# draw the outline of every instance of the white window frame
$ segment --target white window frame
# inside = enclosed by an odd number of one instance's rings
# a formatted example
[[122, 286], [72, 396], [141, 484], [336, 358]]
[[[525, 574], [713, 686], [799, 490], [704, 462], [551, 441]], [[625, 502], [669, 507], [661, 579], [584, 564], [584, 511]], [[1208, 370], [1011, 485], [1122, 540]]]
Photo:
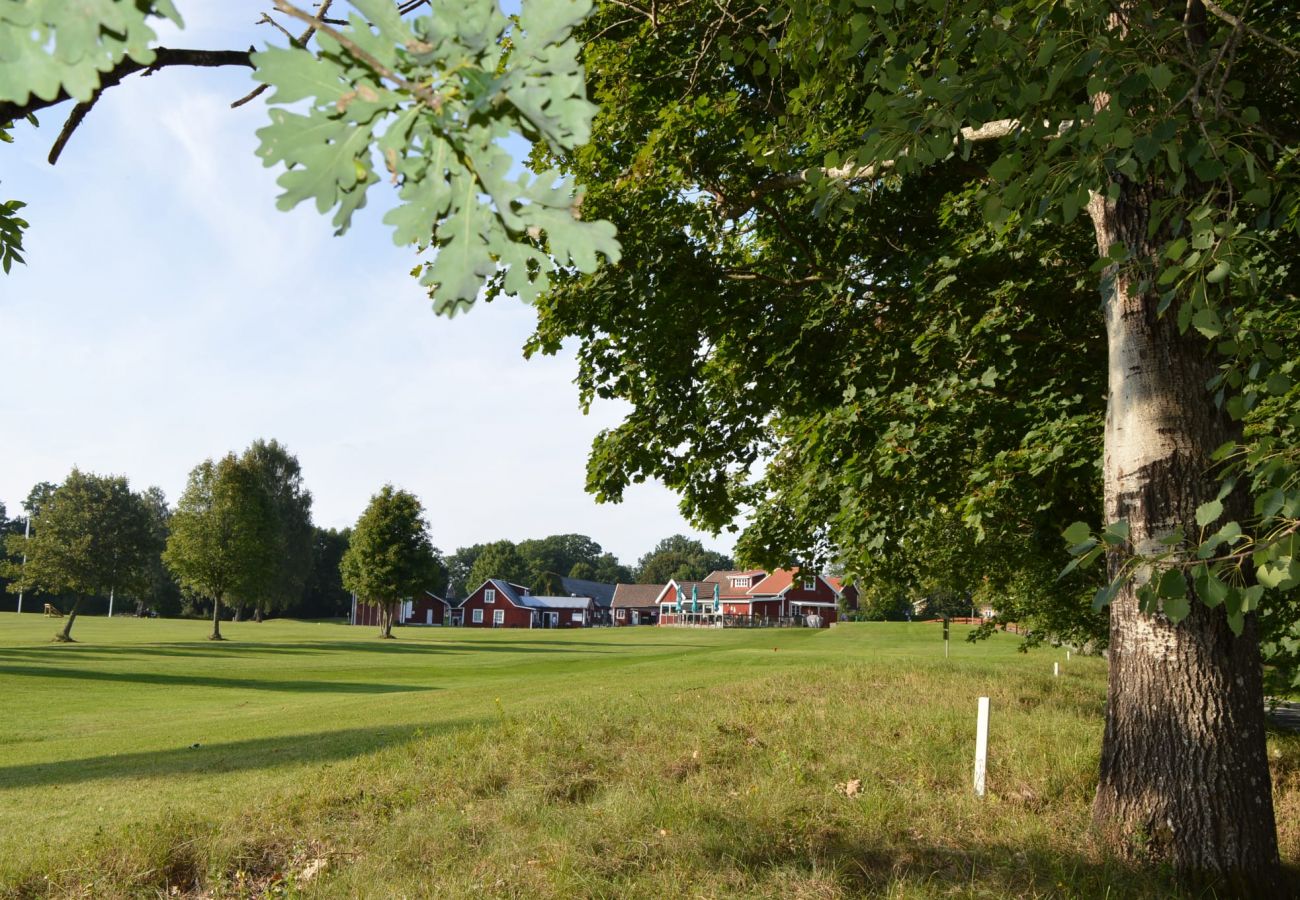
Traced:
[[585, 622], [585, 613], [582, 611], [574, 611], [572, 614], [571, 621], [576, 622]]
[[493, 611], [493, 623], [494, 627], [504, 625], [504, 609], [497, 609]]
[[803, 578], [803, 588], [805, 591], [812, 592], [816, 590], [816, 577]]
[[626, 617], [626, 610], [621, 608], [616, 611], [616, 618], [619, 620], [624, 620]]
[[472, 611], [472, 616], [471, 620], [473, 624], [482, 624], [484, 620], [483, 609], [479, 608], [474, 608]]
[[484, 604], [495, 604], [496, 598], [496, 589], [489, 588], [484, 591]]

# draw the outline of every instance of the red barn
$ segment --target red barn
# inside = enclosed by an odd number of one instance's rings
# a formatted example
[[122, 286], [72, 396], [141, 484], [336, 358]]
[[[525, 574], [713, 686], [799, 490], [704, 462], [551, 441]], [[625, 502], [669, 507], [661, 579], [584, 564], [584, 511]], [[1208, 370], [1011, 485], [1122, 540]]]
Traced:
[[459, 608], [462, 624], [467, 627], [524, 628], [534, 628], [536, 616], [534, 608], [525, 601], [529, 594], [529, 588], [499, 579], [489, 579], [468, 595]]

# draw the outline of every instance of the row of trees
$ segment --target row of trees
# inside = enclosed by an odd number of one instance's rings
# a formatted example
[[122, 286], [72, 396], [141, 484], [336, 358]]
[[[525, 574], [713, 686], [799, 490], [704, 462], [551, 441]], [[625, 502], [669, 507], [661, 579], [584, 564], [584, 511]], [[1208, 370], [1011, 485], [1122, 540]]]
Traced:
[[563, 594], [560, 577], [608, 583], [665, 583], [671, 578], [697, 580], [715, 570], [732, 568], [732, 557], [705, 548], [700, 541], [679, 534], [662, 539], [631, 568], [625, 565], [588, 536], [579, 534], [560, 534], [516, 543], [506, 540], [460, 548], [447, 559], [450, 589], [455, 596], [462, 596], [490, 577], [497, 577], [528, 586], [537, 594]]
[[489, 577], [504, 577], [541, 593], [564, 594], [561, 576], [612, 583], [701, 578], [713, 569], [731, 567], [730, 557], [705, 549], [700, 542], [678, 534], [662, 540], [631, 570], [587, 535], [564, 534], [514, 543], [506, 540], [460, 548], [446, 560], [430, 540], [422, 506], [413, 494], [387, 486], [374, 496], [353, 530], [318, 529], [311, 522], [311, 494], [304, 486], [298, 460], [278, 441], [255, 441], [246, 451], [196, 465], [174, 510], [158, 487], [134, 493], [125, 477], [97, 475], [74, 469], [61, 485], [42, 481], [26, 500], [27, 521], [9, 520], [0, 505], [0, 528], [8, 551], [0, 569], [9, 593], [28, 592], [32, 603], [72, 601], [58, 639], [68, 641], [77, 616], [92, 599], [113, 596], [135, 599], [138, 615], [149, 609], [165, 615], [206, 609], [212, 620], [211, 638], [218, 641], [223, 611], [232, 610], [236, 619], [248, 610], [257, 621], [272, 613], [328, 617], [344, 613], [351, 593], [380, 607], [384, 633], [389, 633], [397, 602], [425, 590], [462, 596]]
[[239, 455], [231, 453], [218, 460], [207, 460], [194, 468], [175, 509], [169, 507], [162, 491], [155, 487], [136, 493], [124, 477], [95, 475], [74, 469], [61, 484], [38, 483], [24, 504], [28, 516], [21, 529], [14, 520], [3, 519], [7, 554], [0, 566], [9, 593], [35, 593], [33, 601], [71, 599], [71, 605], [57, 639], [68, 641], [77, 616], [90, 598], [119, 595], [136, 599], [138, 613], [149, 607], [168, 614], [210, 603], [214, 638], [219, 640], [222, 606], [229, 604], [239, 613], [248, 608], [259, 621], [267, 613], [307, 606], [321, 606], [326, 614], [338, 614], [347, 600], [336, 572], [348, 535], [312, 526], [311, 495], [303, 485], [298, 460], [279, 442], [258, 440]]

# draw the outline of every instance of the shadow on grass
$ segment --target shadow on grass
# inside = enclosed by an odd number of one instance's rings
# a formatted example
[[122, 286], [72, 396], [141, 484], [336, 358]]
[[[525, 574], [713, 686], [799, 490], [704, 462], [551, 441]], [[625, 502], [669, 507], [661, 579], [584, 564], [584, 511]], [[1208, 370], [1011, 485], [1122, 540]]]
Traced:
[[324, 764], [347, 759], [386, 747], [402, 745], [423, 737], [457, 730], [474, 725], [480, 720], [455, 720], [434, 725], [397, 727], [387, 729], [361, 728], [259, 738], [223, 743], [206, 743], [207, 734], [201, 725], [186, 726], [180, 740], [190, 742], [168, 749], [98, 756], [45, 763], [32, 763], [0, 767], [0, 790], [71, 784], [99, 780], [165, 776], [210, 775], [309, 764]]
[[33, 648], [0, 648], [0, 659], [44, 661], [52, 658], [50, 653], [75, 653], [80, 658], [119, 658], [128, 656], [145, 657], [236, 658], [245, 656], [344, 653], [395, 655], [430, 655], [448, 653], [580, 654], [614, 654], [625, 648], [681, 648], [705, 650], [713, 648], [689, 643], [592, 643], [581, 641], [520, 640], [483, 642], [455, 641], [375, 641], [342, 640], [262, 644], [227, 640], [218, 644], [205, 641], [153, 643], [108, 646], [79, 644], [46, 646]]
[[337, 693], [378, 694], [437, 690], [429, 686], [319, 680], [312, 681], [263, 679], [245, 679], [191, 674], [181, 675], [154, 673], [94, 671], [46, 666], [23, 667], [11, 665], [0, 665], [0, 676], [18, 676], [63, 679], [93, 682], [110, 682], [173, 686], [208, 687], [302, 693]]

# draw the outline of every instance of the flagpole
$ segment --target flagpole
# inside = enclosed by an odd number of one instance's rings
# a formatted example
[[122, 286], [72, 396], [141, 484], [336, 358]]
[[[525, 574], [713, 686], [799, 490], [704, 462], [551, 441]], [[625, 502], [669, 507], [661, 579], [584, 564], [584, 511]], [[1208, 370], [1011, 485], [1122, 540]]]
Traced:
[[[25, 566], [27, 558], [26, 553], [26, 543], [30, 538], [30, 513], [25, 519], [25, 532], [24, 537], [25, 541], [22, 562], [23, 573], [25, 574]], [[20, 580], [20, 588], [17, 603], [17, 613], [21, 614], [22, 610], [23, 594], [22, 584]]]

